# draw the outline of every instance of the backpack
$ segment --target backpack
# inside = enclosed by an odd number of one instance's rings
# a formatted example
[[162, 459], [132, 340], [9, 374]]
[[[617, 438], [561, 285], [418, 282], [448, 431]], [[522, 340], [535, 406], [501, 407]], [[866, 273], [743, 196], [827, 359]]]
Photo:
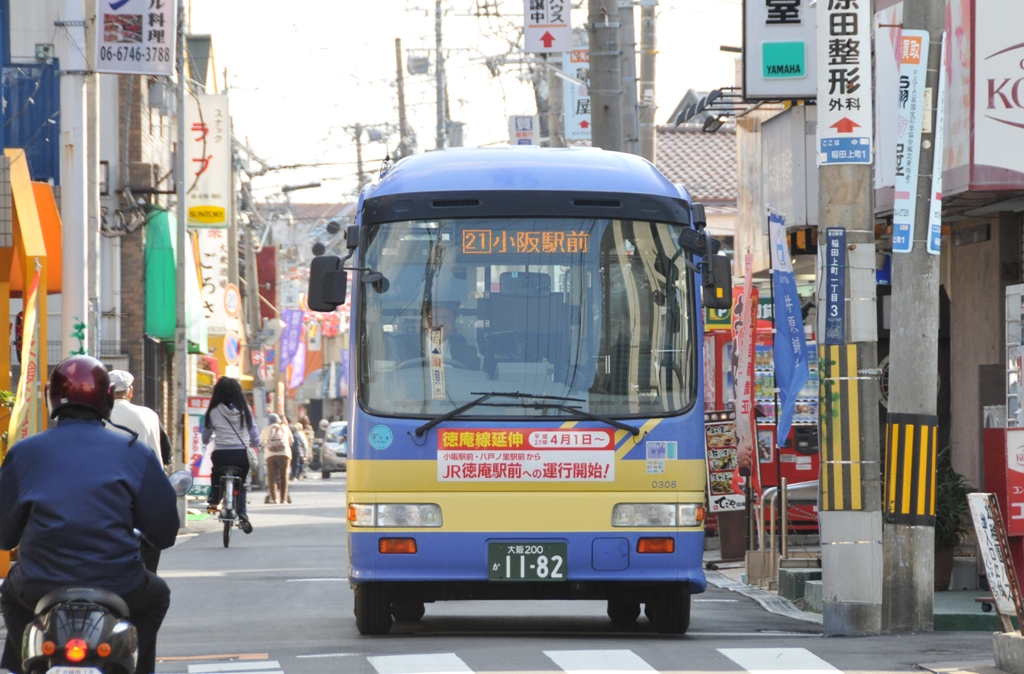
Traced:
[[270, 427], [268, 434], [267, 446], [266, 450], [268, 454], [275, 453], [283, 453], [287, 451], [287, 446], [283, 429], [281, 424], [275, 424]]

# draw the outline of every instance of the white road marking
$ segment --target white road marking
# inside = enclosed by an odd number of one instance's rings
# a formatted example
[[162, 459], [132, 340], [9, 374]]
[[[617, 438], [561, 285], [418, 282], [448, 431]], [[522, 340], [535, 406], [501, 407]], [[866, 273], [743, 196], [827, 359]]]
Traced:
[[718, 649], [719, 652], [752, 674], [783, 672], [790, 672], [802, 674], [829, 674], [840, 671], [808, 650], [801, 648], [753, 648], [751, 649]]
[[225, 672], [262, 672], [265, 674], [270, 674], [265, 670], [281, 670], [281, 664], [277, 661], [260, 661], [248, 662], [229, 662], [214, 664], [200, 664], [188, 666], [188, 674], [215, 674]]
[[714, 603], [738, 603], [740, 600], [732, 599], [692, 599], [691, 601], [695, 602]]
[[367, 657], [370, 664], [381, 674], [472, 674], [472, 670], [455, 653], [438, 653], [434, 654], [422, 654]]
[[299, 655], [295, 657], [298, 659], [312, 659], [329, 658], [352, 657], [361, 655], [357, 653], [328, 653], [324, 654], [319, 654]]
[[347, 582], [349, 579], [346, 577], [331, 577], [329, 578], [308, 578], [286, 579], [285, 583], [286, 582]]
[[657, 672], [654, 668], [630, 650], [577, 650], [573, 651], [544, 651], [544, 654], [564, 671], [576, 674], [604, 674], [613, 672], [622, 673], [638, 673]]

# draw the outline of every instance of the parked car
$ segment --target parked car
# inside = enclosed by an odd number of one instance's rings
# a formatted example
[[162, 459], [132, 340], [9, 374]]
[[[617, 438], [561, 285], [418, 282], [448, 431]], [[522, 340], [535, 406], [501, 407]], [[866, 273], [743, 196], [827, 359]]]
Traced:
[[332, 472], [345, 472], [347, 468], [347, 445], [348, 423], [344, 421], [330, 422], [326, 431], [320, 451], [320, 467], [323, 479], [329, 479]]

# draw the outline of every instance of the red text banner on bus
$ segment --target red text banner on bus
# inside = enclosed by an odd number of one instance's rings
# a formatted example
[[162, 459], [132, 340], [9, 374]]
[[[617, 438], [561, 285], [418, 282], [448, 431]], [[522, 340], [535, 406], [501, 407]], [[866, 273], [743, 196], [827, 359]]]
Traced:
[[534, 429], [514, 428], [441, 429], [438, 435], [438, 481], [558, 482], [597, 482], [614, 481], [615, 448], [613, 431], [605, 429]]

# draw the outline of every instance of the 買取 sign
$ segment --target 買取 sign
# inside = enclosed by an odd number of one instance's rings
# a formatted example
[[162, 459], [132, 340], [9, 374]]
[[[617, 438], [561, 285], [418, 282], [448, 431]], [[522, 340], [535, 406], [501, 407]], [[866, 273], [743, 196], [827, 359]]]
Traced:
[[176, 58], [176, 13], [177, 1], [173, 0], [100, 0], [97, 7], [97, 33], [95, 63], [95, 71], [102, 73], [141, 75], [173, 75]]
[[540, 145], [540, 123], [539, 116], [535, 115], [517, 115], [509, 117], [510, 145]]
[[893, 253], [908, 253], [912, 251], [919, 171], [919, 152], [923, 118], [925, 114], [925, 82], [928, 59], [929, 35], [927, 31], [905, 29], [902, 33], [900, 48], [899, 92], [897, 105], [895, 193], [894, 198], [892, 247]]
[[871, 3], [861, 0], [823, 0], [817, 4], [817, 54], [818, 164], [872, 164], [873, 107], [871, 47], [872, 18]]
[[744, 5], [743, 93], [747, 100], [812, 99], [817, 95], [817, 82], [815, 8], [806, 0], [745, 0]]

